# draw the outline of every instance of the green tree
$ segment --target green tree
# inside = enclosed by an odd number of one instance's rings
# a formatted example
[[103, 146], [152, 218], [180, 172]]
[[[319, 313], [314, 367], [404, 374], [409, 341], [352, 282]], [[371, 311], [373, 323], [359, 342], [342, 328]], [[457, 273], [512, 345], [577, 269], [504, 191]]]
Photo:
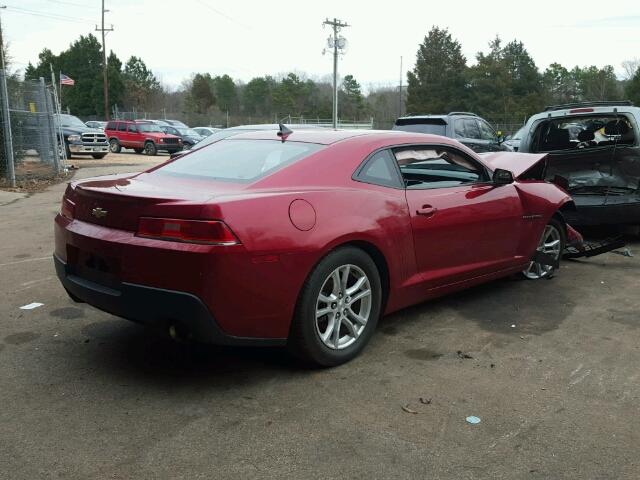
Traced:
[[561, 104], [579, 101], [579, 94], [575, 76], [572, 73], [559, 63], [551, 63], [544, 72], [542, 78], [544, 94], [547, 104]]
[[290, 73], [280, 81], [276, 86], [273, 92], [273, 105], [278, 115], [288, 114], [295, 115], [304, 114], [305, 97], [310, 91], [314, 85], [312, 81], [304, 82], [294, 73]]
[[441, 113], [457, 109], [464, 108], [465, 87], [466, 59], [462, 53], [460, 43], [452, 38], [447, 29], [441, 29], [434, 26], [429, 32], [418, 49], [415, 68], [408, 75], [407, 111], [413, 113]]
[[640, 105], [640, 69], [637, 69], [634, 75], [628, 82], [625, 89], [625, 93], [626, 97], [630, 100], [636, 105]]
[[208, 73], [203, 74], [197, 73], [193, 78], [190, 85], [187, 98], [187, 109], [192, 112], [199, 113], [206, 113], [216, 104], [216, 98], [213, 89], [213, 80], [210, 74]]
[[585, 68], [575, 67], [572, 71], [577, 84], [581, 101], [617, 100], [621, 99], [621, 93], [615, 73], [614, 69], [610, 64], [602, 68], [594, 66], [584, 67]]
[[259, 114], [264, 115], [269, 114], [272, 106], [272, 95], [276, 83], [274, 79], [268, 75], [264, 77], [256, 77], [249, 81], [244, 88], [242, 102], [244, 111], [249, 114]]
[[340, 100], [339, 102], [340, 116], [344, 118], [350, 118], [357, 119], [365, 112], [365, 105], [360, 85], [352, 75], [346, 75], [343, 80], [340, 91]]
[[161, 87], [153, 72], [149, 69], [141, 58], [132, 55], [125, 64], [123, 76], [126, 90], [126, 96], [125, 100], [129, 108], [147, 109], [150, 105], [153, 97], [161, 91]]
[[238, 96], [236, 86], [233, 80], [229, 75], [226, 74], [221, 76], [216, 76], [213, 80], [213, 85], [219, 109], [223, 112], [237, 112], [239, 107]]

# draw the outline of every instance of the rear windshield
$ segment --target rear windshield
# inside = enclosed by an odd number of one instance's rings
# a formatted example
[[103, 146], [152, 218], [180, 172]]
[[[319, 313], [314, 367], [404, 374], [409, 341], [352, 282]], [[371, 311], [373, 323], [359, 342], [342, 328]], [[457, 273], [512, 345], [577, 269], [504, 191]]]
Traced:
[[217, 142], [206, 148], [191, 152], [157, 169], [155, 173], [186, 177], [206, 178], [224, 181], [237, 182], [251, 182], [269, 174], [278, 169], [304, 158], [321, 149], [323, 145], [295, 142], [282, 142], [278, 140], [236, 140], [230, 139]]
[[587, 150], [600, 147], [619, 145], [630, 145], [636, 143], [636, 135], [632, 125], [624, 115], [592, 115], [594, 116], [565, 117], [543, 121], [536, 129], [534, 137], [534, 143], [532, 151], [545, 152], [563, 150]]
[[445, 136], [446, 134], [446, 123], [444, 119], [438, 118], [417, 118], [413, 119], [398, 119], [393, 128], [395, 130], [399, 130], [409, 132], [421, 133]]

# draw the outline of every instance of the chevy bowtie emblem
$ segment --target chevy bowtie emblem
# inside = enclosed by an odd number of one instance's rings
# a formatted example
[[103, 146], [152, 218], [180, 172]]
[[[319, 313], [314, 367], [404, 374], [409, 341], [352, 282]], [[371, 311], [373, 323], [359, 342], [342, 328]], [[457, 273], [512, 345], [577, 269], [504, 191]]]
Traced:
[[108, 214], [108, 211], [103, 209], [99, 207], [95, 207], [97, 208], [92, 209], [91, 213], [94, 217], [98, 218], [102, 218], [107, 216], [106, 215]]

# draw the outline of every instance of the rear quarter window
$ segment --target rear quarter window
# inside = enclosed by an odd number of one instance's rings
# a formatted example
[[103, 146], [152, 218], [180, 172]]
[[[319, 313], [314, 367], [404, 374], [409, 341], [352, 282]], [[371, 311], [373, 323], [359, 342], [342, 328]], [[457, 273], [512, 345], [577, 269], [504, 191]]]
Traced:
[[116, 128], [116, 122], [108, 122], [107, 126], [106, 127], [107, 130], [115, 130]]
[[217, 142], [205, 148], [191, 152], [157, 169], [155, 173], [160, 174], [184, 177], [206, 178], [223, 181], [247, 183], [257, 180], [285, 166], [300, 160], [314, 153], [324, 147], [323, 145], [298, 142], [282, 142], [278, 140], [236, 140], [230, 139]]

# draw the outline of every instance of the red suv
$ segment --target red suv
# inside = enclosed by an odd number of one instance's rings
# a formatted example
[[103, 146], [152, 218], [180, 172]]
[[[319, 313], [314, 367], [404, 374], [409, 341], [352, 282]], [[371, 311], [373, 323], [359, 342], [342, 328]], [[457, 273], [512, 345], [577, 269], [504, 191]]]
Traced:
[[182, 150], [183, 147], [181, 138], [174, 135], [164, 133], [159, 126], [151, 122], [141, 121], [110, 121], [105, 128], [105, 133], [109, 140], [110, 151], [114, 153], [119, 153], [122, 148], [132, 148], [137, 153], [142, 153], [143, 151], [148, 155], [156, 155], [158, 151], [168, 151], [170, 154]]

